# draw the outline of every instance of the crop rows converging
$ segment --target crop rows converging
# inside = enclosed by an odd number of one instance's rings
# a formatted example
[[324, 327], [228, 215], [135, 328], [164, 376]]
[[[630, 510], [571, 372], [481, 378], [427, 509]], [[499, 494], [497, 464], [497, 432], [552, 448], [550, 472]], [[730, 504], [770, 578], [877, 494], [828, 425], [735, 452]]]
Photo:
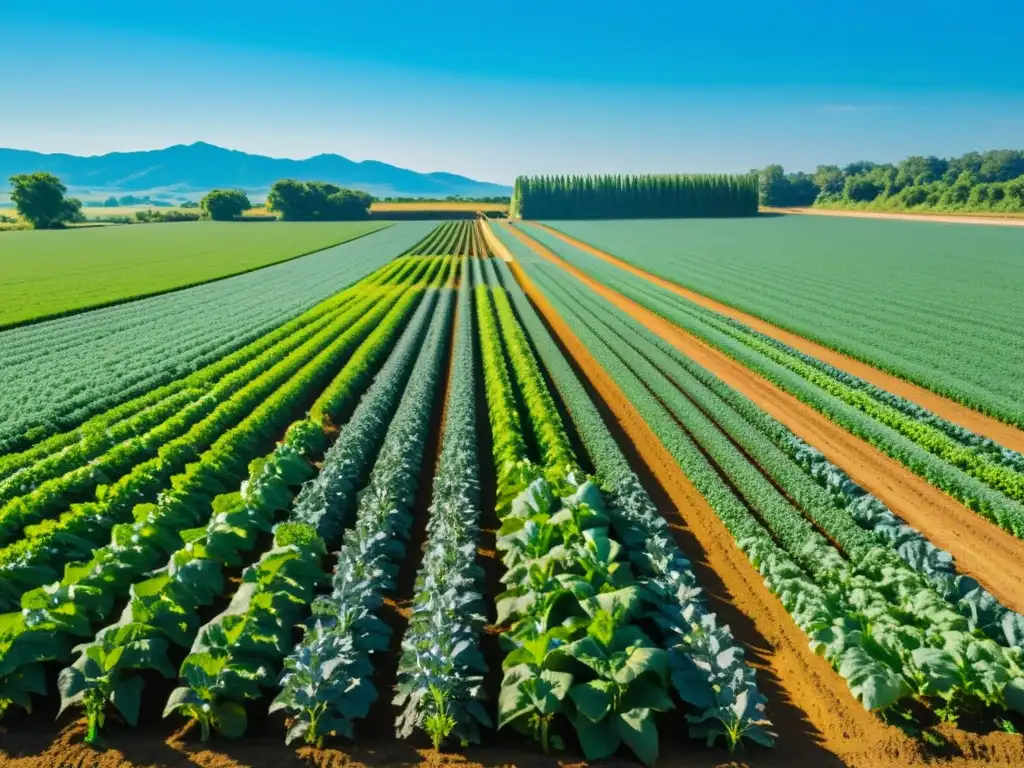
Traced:
[[428, 222], [401, 222], [352, 241], [295, 260], [188, 289], [0, 332], [0, 454], [21, 450], [56, 432], [66, 431], [135, 397], [158, 396], [153, 389], [174, 383], [301, 315], [418, 243], [434, 226]]
[[736, 320], [696, 304], [652, 282], [589, 255], [533, 227], [529, 234], [583, 271], [731, 357], [804, 402], [850, 432], [868, 442], [943, 491], [1019, 538], [1024, 538], [1024, 456], [935, 415], [924, 408], [754, 330]]
[[482, 235], [482, 222], [475, 220], [450, 220], [441, 224], [415, 247], [409, 251], [409, 255], [444, 255], [482, 257], [488, 254]]
[[557, 230], [615, 255], [639, 267], [914, 382], [1024, 428], [1024, 382], [1019, 375], [1024, 359], [1020, 328], [1024, 321], [1024, 306], [1018, 293], [1021, 280], [1019, 231], [1003, 227], [934, 227], [918, 222], [851, 220], [839, 217], [776, 216], [747, 219], [632, 221], [550, 221]]
[[[1024, 531], [1024, 458], [873, 385], [597, 258], [509, 226], [462, 220], [385, 229], [348, 246], [346, 261], [286, 311], [250, 316], [252, 297], [238, 299], [235, 332], [216, 331], [212, 314], [176, 325], [195, 352], [173, 364], [173, 299], [197, 289], [166, 295], [165, 335], [131, 348], [141, 376], [108, 386], [89, 377], [49, 415], [0, 423], [0, 712], [9, 724], [54, 709], [95, 748], [166, 725], [203, 742], [276, 734], [285, 749], [315, 750], [389, 736], [442, 750], [510, 745], [595, 760], [621, 755], [649, 766], [697, 738], [717, 761], [738, 750], [754, 755], [806, 736], [785, 713], [786, 670], [804, 676], [804, 653], [860, 717], [931, 737], [983, 722], [1011, 733], [1024, 723], [1024, 622], [1017, 593], [984, 580], [899, 516], [900, 507], [815, 443], [703, 357], [691, 358], [649, 316], [767, 379], [1019, 537]], [[98, 310], [69, 319], [67, 348], [106, 340]], [[279, 271], [282, 293], [312, 282], [331, 257], [316, 254], [274, 268], [314, 269], [293, 284]], [[765, 615], [790, 635], [787, 666], [776, 664], [779, 635], [764, 629]], [[115, 308], [126, 313], [157, 311], [144, 300]], [[29, 361], [29, 347], [0, 333], [4, 343]], [[207, 318], [209, 348], [192, 338]]]
[[[646, 326], [504, 231], [499, 235], [536, 287], [570, 327], [594, 359], [605, 369], [693, 484], [809, 641], [810, 648], [829, 662], [863, 706], [892, 722], [917, 722], [916, 708], [924, 704], [937, 719], [955, 723], [967, 713], [987, 711], [1008, 715], [1024, 713], [1024, 617], [1003, 605], [968, 575], [958, 572], [952, 558], [899, 520], [879, 499], [867, 494], [843, 472], [752, 402], [696, 363]], [[624, 293], [641, 290], [616, 273], [614, 285]], [[977, 456], [1000, 456], [982, 444], [972, 444]], [[886, 406], [901, 414], [910, 411], [891, 401]], [[956, 433], [931, 426], [935, 431], [956, 440]], [[653, 303], [653, 293], [644, 293], [644, 304]], [[659, 315], [670, 308], [656, 304]]]
[[[504, 264], [491, 257], [480, 221], [443, 224], [361, 280], [201, 367], [108, 408], [0, 454], [0, 713], [16, 719], [50, 699], [81, 720], [86, 743], [116, 743], [120, 731], [158, 719], [193, 723], [201, 740], [244, 737], [254, 717], [279, 727], [282, 741], [312, 745], [357, 738], [373, 714], [390, 713], [398, 738], [429, 739], [435, 746], [486, 743], [501, 729], [527, 734], [541, 750], [578, 749], [590, 760], [625, 751], [649, 766], [659, 758], [659, 713], [673, 712], [691, 736], [733, 750], [744, 744], [773, 745], [765, 701], [743, 648], [709, 606], [691, 564], [581, 382]], [[491, 580], [481, 551], [497, 551]]]

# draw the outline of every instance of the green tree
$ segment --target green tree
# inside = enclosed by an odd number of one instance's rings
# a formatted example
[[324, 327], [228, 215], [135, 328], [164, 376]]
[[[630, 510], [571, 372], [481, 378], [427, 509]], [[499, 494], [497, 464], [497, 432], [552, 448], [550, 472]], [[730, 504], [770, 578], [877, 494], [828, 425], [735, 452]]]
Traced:
[[117, 198], [111, 195], [104, 203], [104, 207], [119, 207], [119, 202]]
[[216, 189], [209, 192], [201, 201], [200, 206], [214, 221], [230, 221], [252, 207], [243, 190], [233, 189]]
[[835, 165], [819, 165], [812, 177], [815, 185], [823, 194], [830, 195], [840, 195], [844, 189], [845, 180], [842, 169]]
[[369, 208], [374, 199], [369, 194], [359, 191], [340, 187], [334, 184], [322, 182], [307, 182], [285, 179], [277, 182], [272, 186], [267, 198], [267, 204], [270, 209], [279, 213], [283, 219], [299, 221], [306, 220], [355, 220], [367, 218]]
[[786, 189], [788, 184], [783, 167], [779, 165], [769, 165], [758, 174], [758, 201], [760, 206], [776, 206], [785, 205]]
[[847, 177], [844, 191], [844, 195], [848, 200], [856, 202], [866, 202], [874, 200], [882, 191], [881, 185], [865, 175], [856, 175]]
[[82, 220], [81, 202], [73, 198], [65, 197], [67, 190], [64, 184], [53, 174], [42, 172], [27, 174], [21, 174], [10, 177], [12, 187], [11, 198], [22, 218], [27, 221], [36, 229], [60, 228], [69, 223]]

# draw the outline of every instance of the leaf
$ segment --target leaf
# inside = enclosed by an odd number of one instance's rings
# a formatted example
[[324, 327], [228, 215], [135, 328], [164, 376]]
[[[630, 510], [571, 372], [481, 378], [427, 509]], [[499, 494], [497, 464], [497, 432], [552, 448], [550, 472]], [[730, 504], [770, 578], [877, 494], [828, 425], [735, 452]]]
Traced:
[[615, 729], [610, 727], [609, 722], [595, 723], [585, 717], [573, 716], [569, 718], [576, 732], [585, 756], [587, 760], [596, 760], [608, 757], [614, 754], [622, 742], [622, 737]]
[[591, 721], [595, 723], [608, 716], [613, 700], [610, 683], [600, 680], [596, 680], [572, 687], [569, 691], [569, 697], [576, 707], [577, 711]]
[[671, 697], [664, 687], [648, 681], [648, 679], [636, 679], [630, 685], [622, 701], [621, 708], [630, 709], [642, 708], [657, 711], [668, 711], [675, 708]]
[[664, 685], [668, 681], [668, 665], [667, 656], [662, 649], [641, 647], [632, 650], [629, 654], [625, 665], [614, 673], [614, 679], [619, 683], [625, 685], [645, 674], [651, 674], [657, 677]]
[[239, 738], [244, 735], [247, 724], [246, 710], [240, 703], [229, 701], [212, 703], [212, 710], [217, 730], [223, 735], [229, 738]]
[[163, 717], [167, 717], [182, 707], [194, 706], [201, 707], [204, 702], [192, 688], [185, 686], [181, 686], [173, 690], [169, 696], [163, 713]]
[[862, 649], [857, 647], [846, 650], [839, 668], [839, 673], [847, 681], [854, 696], [859, 699], [867, 710], [884, 709], [897, 701], [904, 692], [904, 683], [892, 670], [876, 661]]
[[58, 688], [61, 698], [61, 703], [58, 716], [69, 706], [80, 702], [88, 685], [86, 677], [77, 664], [65, 668], [58, 674]]
[[650, 711], [644, 708], [636, 708], [619, 714], [613, 718], [613, 722], [615, 730], [632, 750], [639, 760], [648, 766], [653, 765], [657, 760], [659, 754], [657, 729]]
[[114, 688], [111, 697], [111, 701], [128, 724], [133, 727], [137, 725], [140, 708], [143, 685], [143, 681], [141, 677], [136, 676], [121, 680]]
[[912, 652], [913, 662], [925, 673], [926, 678], [923, 692], [929, 695], [938, 695], [949, 691], [963, 682], [957, 659], [953, 654], [943, 649], [931, 648], [919, 648]]

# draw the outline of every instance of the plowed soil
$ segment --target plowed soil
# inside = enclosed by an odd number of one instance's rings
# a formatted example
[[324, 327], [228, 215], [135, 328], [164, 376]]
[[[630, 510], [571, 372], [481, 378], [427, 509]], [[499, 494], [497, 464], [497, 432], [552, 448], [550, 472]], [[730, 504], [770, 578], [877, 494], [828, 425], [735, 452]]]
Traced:
[[518, 281], [587, 381], [600, 406], [610, 413], [670, 498], [676, 509], [662, 508], [672, 527], [684, 527], [691, 533], [730, 601], [748, 618], [767, 646], [753, 649], [761, 663], [762, 679], [776, 680], [787, 707], [799, 708], [807, 717], [802, 723], [774, 721], [779, 736], [774, 755], [790, 765], [828, 765], [836, 759], [847, 765], [880, 768], [934, 764], [953, 765], [1024, 765], [1024, 744], [1019, 736], [1002, 733], [978, 734], [946, 728], [940, 731], [949, 744], [941, 755], [929, 754], [924, 745], [865, 711], [825, 661], [808, 650], [806, 638], [766, 587], [717, 516], [609, 375], [592, 356], [516, 262], [511, 265]]
[[619, 258], [537, 222], [530, 222], [523, 228], [536, 227], [592, 255], [645, 279], [694, 303], [737, 320], [758, 331], [816, 358], [931, 410], [935, 414], [1019, 452], [1024, 452], [1024, 431], [974, 410], [961, 404], [801, 336], [773, 325], [755, 316], [710, 298], [646, 271]]
[[960, 570], [973, 576], [1008, 607], [1024, 613], [1024, 542], [990, 523], [880, 451], [729, 357], [605, 285], [594, 280], [518, 230], [510, 227], [511, 231], [541, 255], [557, 264], [748, 398], [844, 470], [856, 482], [886, 503], [893, 512], [922, 533], [935, 545], [952, 553]]

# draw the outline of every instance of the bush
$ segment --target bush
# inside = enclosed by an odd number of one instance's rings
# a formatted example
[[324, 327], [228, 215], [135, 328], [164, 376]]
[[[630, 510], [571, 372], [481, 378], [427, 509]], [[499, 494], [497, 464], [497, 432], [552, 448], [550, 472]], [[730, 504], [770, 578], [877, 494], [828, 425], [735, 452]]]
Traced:
[[343, 188], [331, 183], [319, 182], [305, 182], [287, 179], [276, 182], [272, 187], [267, 198], [267, 208], [280, 214], [283, 219], [293, 221], [315, 221], [361, 220], [368, 217], [373, 198], [365, 192]]
[[233, 220], [251, 207], [248, 197], [242, 190], [234, 189], [216, 189], [209, 192], [200, 202], [200, 207], [208, 214], [211, 219], [218, 221], [229, 221]]

